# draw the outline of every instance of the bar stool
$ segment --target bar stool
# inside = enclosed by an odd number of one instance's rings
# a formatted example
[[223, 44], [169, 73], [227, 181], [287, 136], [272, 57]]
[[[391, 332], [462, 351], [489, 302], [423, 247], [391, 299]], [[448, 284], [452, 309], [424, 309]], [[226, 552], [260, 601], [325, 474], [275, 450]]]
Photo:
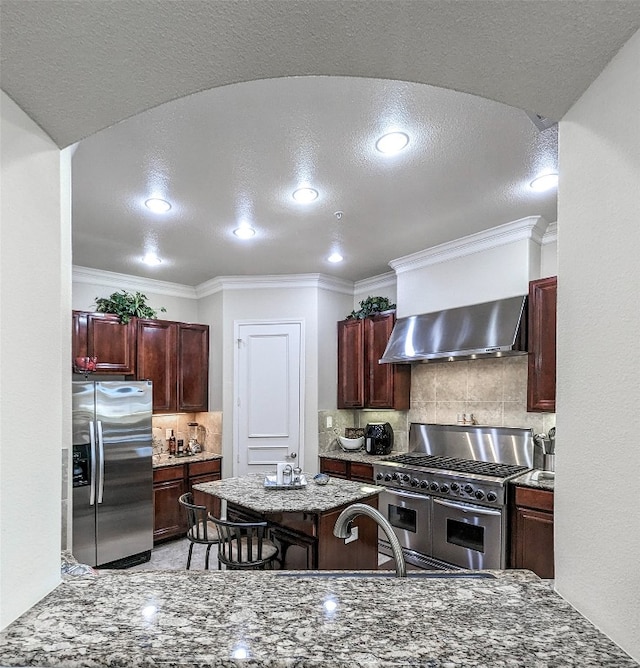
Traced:
[[231, 570], [253, 570], [271, 568], [278, 555], [278, 549], [269, 536], [268, 522], [232, 522], [216, 518], [210, 515], [208, 520], [215, 525], [218, 533], [218, 569], [223, 563]]
[[195, 544], [200, 544], [207, 545], [205, 561], [205, 568], [209, 570], [209, 564], [210, 550], [213, 545], [218, 543], [217, 531], [214, 524], [210, 520], [206, 507], [197, 505], [193, 503], [193, 496], [191, 492], [187, 492], [179, 497], [179, 502], [186, 512], [188, 529], [187, 533], [187, 537], [190, 542], [186, 569], [190, 569], [193, 549]]

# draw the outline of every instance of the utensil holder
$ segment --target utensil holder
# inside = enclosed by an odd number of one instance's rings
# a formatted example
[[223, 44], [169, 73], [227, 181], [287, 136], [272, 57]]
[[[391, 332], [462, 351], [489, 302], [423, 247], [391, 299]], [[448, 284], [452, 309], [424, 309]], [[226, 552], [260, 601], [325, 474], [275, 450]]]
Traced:
[[543, 461], [543, 470], [553, 472], [555, 472], [555, 454], [544, 454]]

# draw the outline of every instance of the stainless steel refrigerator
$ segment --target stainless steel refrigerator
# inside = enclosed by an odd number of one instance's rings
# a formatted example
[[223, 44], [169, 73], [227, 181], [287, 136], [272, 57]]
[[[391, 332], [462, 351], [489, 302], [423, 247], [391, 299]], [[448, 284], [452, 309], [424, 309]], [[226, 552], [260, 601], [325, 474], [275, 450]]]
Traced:
[[148, 381], [127, 382], [123, 381], [73, 382], [73, 554], [79, 562], [93, 566], [109, 564], [114, 567], [122, 567], [148, 561], [153, 544], [152, 399], [152, 383]]

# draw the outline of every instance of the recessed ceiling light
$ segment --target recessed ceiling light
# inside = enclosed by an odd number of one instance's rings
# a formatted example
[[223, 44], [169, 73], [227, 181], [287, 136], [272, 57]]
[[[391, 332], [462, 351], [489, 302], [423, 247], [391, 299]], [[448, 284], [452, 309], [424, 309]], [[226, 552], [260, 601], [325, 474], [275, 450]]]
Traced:
[[165, 200], [158, 198], [151, 198], [145, 201], [146, 207], [155, 213], [165, 213], [171, 209], [171, 204]]
[[553, 173], [540, 176], [535, 179], [530, 183], [530, 187], [534, 190], [540, 192], [546, 191], [558, 186], [558, 173]]
[[241, 239], [247, 239], [252, 238], [255, 234], [255, 229], [249, 226], [242, 226], [237, 228], [233, 231], [234, 235]]
[[161, 264], [161, 259], [157, 257], [155, 253], [150, 252], [146, 253], [142, 260], [146, 265], [155, 266]]
[[338, 263], [342, 261], [343, 261], [343, 256], [336, 252], [337, 253], [334, 253], [328, 257], [328, 261], [334, 263]]
[[312, 188], [307, 187], [303, 187], [298, 189], [293, 192], [293, 198], [297, 201], [301, 203], [308, 203], [314, 201], [318, 196], [318, 191]]
[[377, 150], [383, 153], [388, 154], [399, 152], [407, 146], [409, 142], [409, 136], [402, 132], [392, 132], [381, 137], [376, 143]]

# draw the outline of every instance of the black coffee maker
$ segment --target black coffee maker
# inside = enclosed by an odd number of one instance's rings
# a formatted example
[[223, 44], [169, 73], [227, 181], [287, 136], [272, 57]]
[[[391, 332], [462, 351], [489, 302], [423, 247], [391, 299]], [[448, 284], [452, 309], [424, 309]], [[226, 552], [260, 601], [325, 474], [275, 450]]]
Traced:
[[387, 455], [393, 450], [394, 436], [391, 425], [387, 422], [383, 423], [368, 423], [365, 430], [365, 450], [368, 454], [377, 455]]

